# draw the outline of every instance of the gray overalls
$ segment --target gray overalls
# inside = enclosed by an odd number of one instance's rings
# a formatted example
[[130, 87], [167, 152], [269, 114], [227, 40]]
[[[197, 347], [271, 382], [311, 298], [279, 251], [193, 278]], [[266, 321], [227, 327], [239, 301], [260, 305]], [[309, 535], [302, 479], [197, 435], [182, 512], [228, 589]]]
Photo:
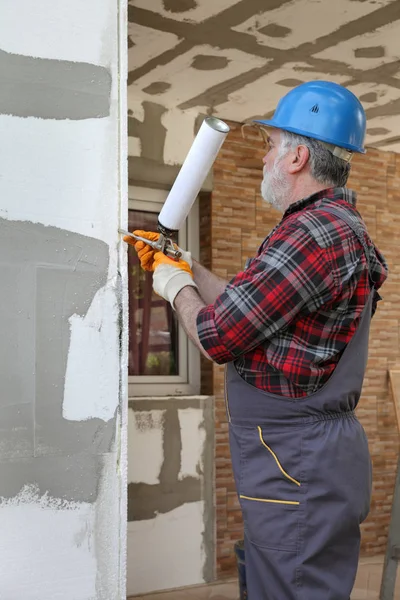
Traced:
[[[246, 576], [249, 600], [349, 600], [357, 569], [360, 543], [360, 524], [368, 515], [371, 493], [371, 461], [365, 433], [354, 412], [360, 396], [367, 360], [371, 311], [374, 292], [373, 287], [355, 334], [345, 349], [333, 374], [324, 386], [314, 394], [294, 400], [262, 391], [247, 383], [239, 376], [233, 363], [228, 364], [226, 375], [227, 407], [230, 430], [230, 444], [234, 475], [244, 520]], [[360, 233], [360, 226], [343, 210], [333, 210], [351, 226], [362, 243], [368, 259], [368, 249]]]

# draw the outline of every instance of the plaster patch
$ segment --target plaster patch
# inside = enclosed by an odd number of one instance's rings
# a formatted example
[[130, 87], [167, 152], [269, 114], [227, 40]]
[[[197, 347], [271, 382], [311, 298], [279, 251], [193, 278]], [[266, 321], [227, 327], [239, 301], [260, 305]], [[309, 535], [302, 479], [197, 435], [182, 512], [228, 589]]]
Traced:
[[185, 504], [166, 514], [159, 515], [154, 519], [128, 523], [128, 563], [130, 567], [128, 571], [128, 594], [143, 594], [151, 591], [199, 584], [204, 583], [203, 570], [205, 556], [203, 551], [204, 513], [204, 501]]
[[0, 527], [3, 539], [8, 541], [1, 546], [0, 565], [1, 597], [10, 600], [82, 600], [96, 597], [96, 572], [97, 566], [93, 535], [95, 528], [95, 506], [84, 502], [71, 502], [51, 497], [48, 493], [40, 495], [35, 485], [26, 485], [16, 497], [7, 500], [0, 498]]
[[354, 50], [354, 54], [356, 58], [379, 58], [385, 56], [385, 48], [382, 46], [375, 46], [371, 47], [367, 47], [357, 48]]
[[285, 87], [292, 88], [302, 84], [305, 81], [295, 78], [289, 78], [278, 81], [277, 84], [278, 84]]
[[[109, 65], [109, 57], [112, 53], [116, 38], [114, 22], [110, 17], [113, 11], [114, 4], [112, 0], [104, 0], [100, 2], [96, 0], [70, 0], [66, 2], [54, 2], [54, 0], [40, 0], [40, 11], [37, 5], [29, 0], [14, 0], [10, 2], [3, 2], [1, 7], [0, 34], [1, 45], [2, 49], [12, 53], [21, 53], [35, 57], [93, 63], [100, 65]], [[18, 17], [18, 29], [24, 35], [16, 34], [15, 23], [16, 14]]]
[[[400, 59], [400, 48], [398, 40], [399, 23], [396, 21], [378, 28], [372, 32], [357, 36], [342, 42], [339, 41], [335, 46], [327, 49], [315, 55], [315, 58], [319, 58], [340, 61], [357, 69], [368, 70], [372, 69], [384, 64]], [[380, 52], [378, 56], [365, 56], [356, 51], [362, 48], [374, 48], [381, 47], [386, 51], [383, 57]]]
[[110, 165], [117, 164], [117, 124], [108, 118], [77, 121], [63, 120], [58, 121], [29, 118], [23, 119], [0, 115], [1, 142], [0, 147], [0, 194], [3, 210], [7, 212], [7, 219], [18, 221], [29, 221], [54, 226], [101, 240], [111, 247], [111, 260], [116, 259], [115, 249], [118, 242], [119, 211], [118, 176], [117, 169], [110, 169]]
[[168, 110], [162, 105], [158, 103], [143, 101], [144, 115], [144, 120], [142, 121], [133, 116], [128, 117], [128, 136], [139, 137], [141, 144], [141, 156], [157, 162], [163, 162], [164, 143], [167, 132], [161, 121], [162, 115]]
[[195, 9], [197, 6], [197, 2], [194, 0], [163, 0], [163, 5], [165, 9], [169, 12], [176, 13], [180, 13]]
[[[126, 491], [121, 484], [120, 480], [121, 474], [118, 468], [118, 456], [114, 453], [110, 453], [104, 457], [104, 468], [99, 483], [99, 491], [96, 503], [95, 524], [93, 535], [94, 539], [97, 567], [95, 600], [119, 600], [126, 598], [125, 581], [126, 573], [121, 580], [119, 566], [126, 561], [126, 539], [121, 535], [120, 530], [125, 527], [126, 515], [120, 511], [120, 493], [124, 494]], [[126, 449], [121, 448], [122, 453]]]
[[[202, 483], [199, 477], [186, 477], [180, 480], [178, 476], [181, 469], [181, 460], [182, 450], [181, 429], [177, 409], [168, 402], [163, 421], [163, 460], [159, 475], [159, 483], [155, 485], [150, 485], [144, 482], [128, 484], [128, 520], [148, 520], [160, 513], [165, 514], [186, 503], [196, 502], [202, 498]], [[150, 456], [150, 451], [141, 451], [140, 456]]]
[[[361, 3], [356, 3], [345, 0], [335, 0], [335, 3], [328, 3], [324, 0], [297, 0], [293, 2], [288, 2], [274, 10], [266, 10], [261, 14], [256, 14], [233, 29], [237, 31], [254, 34], [259, 44], [266, 46], [286, 50], [308, 42], [315, 42], [316, 36], [319, 38], [332, 33], [348, 22], [355, 20], [376, 10], [377, 6], [375, 0], [367, 0]], [[276, 37], [277, 31], [287, 34], [281, 37]], [[271, 36], [268, 29], [273, 23], [274, 28]], [[279, 26], [280, 30], [275, 29]]]
[[193, 409], [190, 408], [186, 409], [178, 410], [179, 421], [180, 425], [182, 445], [181, 456], [181, 466], [178, 479], [182, 480], [186, 477], [191, 477], [200, 478], [204, 471], [204, 467], [202, 460], [206, 435], [205, 429], [202, 427], [203, 417], [203, 411], [200, 409]]
[[196, 55], [193, 59], [191, 66], [195, 69], [200, 70], [218, 70], [223, 69], [227, 67], [229, 63], [229, 59], [227, 57], [214, 55]]
[[85, 316], [74, 314], [69, 319], [71, 334], [64, 388], [63, 417], [68, 420], [75, 421], [83, 421], [94, 418], [98, 418], [107, 421], [113, 418], [118, 405], [119, 373], [119, 329], [118, 325], [119, 309], [116, 295], [115, 284], [109, 284], [97, 292]]
[[371, 93], [364, 94], [359, 98], [361, 102], [365, 102], [369, 104], [377, 101], [378, 96], [376, 92], [369, 92]]
[[131, 156], [141, 156], [142, 148], [141, 142], [140, 138], [131, 136], [128, 139], [128, 155]]
[[194, 139], [194, 135], [195, 125], [198, 114], [196, 111], [182, 111], [178, 109], [171, 109], [163, 114], [161, 120], [166, 130], [167, 134], [165, 139], [164, 152], [164, 163], [172, 165], [182, 165], [190, 149]]
[[[285, 80], [304, 78], [304, 80], [309, 80], [308, 65], [300, 62], [298, 63], [289, 63], [280, 69], [275, 70], [244, 86], [236, 92], [229, 94], [228, 101], [221, 104], [214, 110], [215, 114], [224, 118], [231, 119], [242, 122], [254, 118], [263, 117], [270, 112], [274, 112], [279, 101], [288, 91]], [[312, 78], [318, 80], [326, 80], [326, 73], [313, 72]], [[346, 82], [346, 77], [342, 75], [340, 76], [331, 76], [330, 80], [340, 83]], [[268, 95], [264, 92], [268, 89]], [[260, 108], [262, 112], [260, 115]]]
[[[213, 489], [214, 453], [214, 398], [197, 396], [168, 398], [152, 397], [133, 399], [129, 401], [129, 414], [153, 411], [166, 409], [164, 425], [164, 462], [160, 476], [160, 484], [151, 486], [143, 484], [130, 484], [128, 490], [128, 528], [130, 532], [129, 553], [133, 543], [137, 544], [136, 528], [133, 520], [144, 523], [143, 530], [158, 525], [160, 516], [181, 518], [183, 513], [177, 510], [189, 504], [204, 501], [202, 545], [199, 551], [204, 558], [203, 565], [203, 580], [208, 582], [213, 580], [215, 562], [214, 558], [215, 538], [214, 526], [215, 522], [215, 501]], [[206, 434], [206, 440], [203, 446], [203, 454], [198, 456], [198, 461], [204, 468], [200, 478], [188, 477], [182, 480], [177, 479], [181, 468], [181, 455], [185, 450], [182, 438], [181, 422], [179, 418], [179, 411], [191, 418], [192, 412], [200, 411], [202, 415], [201, 428]], [[144, 582], [149, 592], [153, 589], [151, 575], [148, 565], [152, 563], [152, 552], [151, 543], [147, 543], [145, 535], [144, 551], [137, 556], [137, 561], [129, 559], [128, 566], [128, 578], [130, 593], [134, 593], [138, 573], [145, 573]], [[161, 557], [169, 555], [175, 542], [166, 535], [158, 538], [157, 551]], [[197, 419], [190, 418], [191, 428], [196, 439], [199, 433]], [[190, 541], [183, 537], [184, 549]], [[129, 461], [135, 460], [135, 456], [129, 452]], [[177, 529], [173, 536], [180, 534], [178, 519]]]
[[111, 74], [107, 68], [89, 63], [53, 60], [13, 54], [0, 50], [0, 76], [2, 83], [0, 90], [0, 114], [7, 114], [19, 117], [36, 117], [44, 119], [69, 119], [78, 120], [92, 118], [100, 118], [108, 116], [110, 112]]
[[135, 94], [130, 86], [128, 89], [128, 105], [129, 109], [128, 111], [128, 115], [135, 118], [140, 121], [143, 122], [145, 118], [145, 112], [144, 108], [143, 103], [138, 101], [138, 97], [136, 91]]
[[161, 430], [163, 429], [164, 415], [164, 411], [155, 411], [149, 412], [141, 412], [135, 413], [135, 425], [137, 429], [143, 433], [151, 431], [155, 429]]
[[[381, 116], [368, 119], [367, 117], [368, 128], [374, 129], [377, 128], [383, 128], [387, 129], [392, 133], [387, 135], [383, 136], [383, 138], [390, 138], [396, 136], [400, 129], [400, 114], [389, 116]], [[386, 145], [381, 146], [381, 138], [377, 138], [372, 135], [367, 133], [366, 138], [366, 145], [371, 147], [375, 147], [375, 144], [378, 143], [378, 147], [383, 150], [396, 151], [394, 146], [386, 147]]]
[[400, 143], [395, 143], [397, 144], [391, 144], [386, 146], [382, 146], [381, 145], [380, 150], [383, 150], [387, 152], [394, 152], [398, 154], [400, 153]]
[[367, 129], [367, 134], [372, 136], [376, 136], [377, 135], [382, 136], [390, 134], [390, 131], [387, 129], [383, 127], [378, 127], [374, 128], [371, 128]]
[[[232, 7], [232, 0], [218, 0], [218, 2], [211, 2], [208, 0], [196, 0], [197, 7], [195, 8], [188, 6], [186, 12], [171, 12], [165, 4], [165, 0], [152, 0], [151, 6], [152, 11], [167, 18], [179, 20], [183, 19], [195, 22], [199, 22], [214, 16]], [[148, 0], [135, 0], [135, 6], [145, 9], [149, 8]]]
[[128, 413], [128, 483], [145, 483], [151, 485], [157, 485], [160, 481], [160, 474], [164, 459], [164, 450], [163, 446], [164, 440], [163, 426], [165, 411], [161, 410], [143, 411], [135, 412], [131, 408]]
[[259, 28], [259, 32], [270, 37], [277, 38], [284, 38], [292, 33], [292, 29], [273, 23], [271, 23], [266, 26], [260, 29]]
[[[97, 437], [90, 439], [84, 451], [80, 450], [81, 440], [77, 439], [76, 431], [71, 428], [70, 432], [72, 439], [70, 446], [78, 445], [78, 452], [70, 448], [68, 454], [55, 453], [52, 455], [38, 456], [27, 458], [19, 458], [0, 462], [0, 481], [2, 482], [1, 491], [4, 498], [12, 498], [18, 494], [22, 487], [26, 484], [34, 485], [41, 495], [47, 493], [51, 496], [62, 498], [66, 501], [78, 502], [95, 503], [98, 493], [99, 481], [102, 476], [105, 454], [107, 450], [101, 439], [102, 434], [101, 429], [97, 429]], [[59, 430], [58, 423], [54, 420], [53, 428], [57, 433]]]
[[158, 81], [153, 83], [146, 87], [143, 91], [148, 94], [153, 95], [159, 95], [163, 94], [168, 90], [170, 89], [171, 85], [168, 83], [160, 81]]
[[[157, 31], [149, 27], [147, 27], [130, 22], [128, 25], [128, 30], [130, 37], [135, 41], [135, 46], [131, 47], [128, 52], [128, 61], [129, 69], [136, 69], [165, 52], [175, 47], [179, 42], [178, 36], [169, 32]], [[148, 6], [146, 2], [146, 8]]]
[[[80, 423], [67, 421], [62, 418], [62, 402], [70, 339], [69, 318], [75, 314], [84, 318], [96, 294], [106, 283], [109, 266], [109, 249], [104, 242], [57, 228], [29, 222], [0, 219], [0, 273], [4, 291], [0, 315], [0, 327], [4, 344], [0, 357], [3, 371], [0, 407], [1, 460], [37, 457], [52, 455], [69, 455], [84, 452], [100, 454], [110, 450], [115, 434], [114, 419], [106, 423], [96, 418]], [[104, 370], [110, 377], [114, 376], [114, 362]], [[90, 460], [81, 462], [88, 469], [87, 478], [91, 472]], [[3, 496], [10, 491], [6, 482], [3, 478]], [[109, 403], [119, 401], [117, 388], [114, 397], [109, 399]], [[112, 315], [104, 313], [104, 319], [113, 323]], [[91, 348], [87, 346], [82, 351], [90, 352]], [[114, 321], [116, 336], [119, 329]]]
[[[400, 89], [386, 85], [387, 84], [376, 82], [361, 82], [354, 85], [349, 85], [348, 89], [354, 93], [360, 100], [366, 110], [377, 106], [386, 104], [399, 99], [400, 97]], [[369, 127], [369, 119], [367, 124]]]
[[151, 71], [138, 78], [130, 87], [137, 90], [136, 94], [143, 94], [142, 90], [155, 81], [163, 81], [170, 84], [171, 88], [163, 96], [163, 104], [168, 107], [174, 107], [190, 99], [213, 85], [246, 72], [250, 69], [266, 65], [270, 59], [261, 58], [236, 49], [224, 49], [219, 51], [218, 56], [220, 60], [225, 58], [228, 64], [224, 70], [212, 70], [200, 71], [192, 66], [196, 56], [201, 54], [204, 62], [206, 56], [215, 57], [215, 47], [208, 45], [198, 45], [183, 53], [167, 63], [157, 66]]

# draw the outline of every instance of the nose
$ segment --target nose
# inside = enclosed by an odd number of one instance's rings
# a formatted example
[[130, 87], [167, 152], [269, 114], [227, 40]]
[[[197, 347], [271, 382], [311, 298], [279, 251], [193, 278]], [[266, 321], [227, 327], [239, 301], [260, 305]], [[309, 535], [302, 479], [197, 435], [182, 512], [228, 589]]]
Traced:
[[265, 166], [266, 164], [266, 162], [268, 153], [266, 153], [262, 159], [262, 161], [264, 164]]

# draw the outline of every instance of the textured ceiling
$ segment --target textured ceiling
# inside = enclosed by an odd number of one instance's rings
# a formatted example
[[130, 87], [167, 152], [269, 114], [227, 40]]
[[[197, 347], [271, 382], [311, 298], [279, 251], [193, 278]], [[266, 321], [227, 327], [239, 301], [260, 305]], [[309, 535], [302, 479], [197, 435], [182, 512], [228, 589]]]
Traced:
[[365, 108], [368, 120], [367, 145], [400, 153], [400, 0], [238, 0], [129, 0], [129, 93], [142, 101], [149, 101], [183, 110], [190, 109], [241, 122], [272, 114], [279, 98], [296, 84], [315, 79], [326, 79], [345, 85], [359, 97]]

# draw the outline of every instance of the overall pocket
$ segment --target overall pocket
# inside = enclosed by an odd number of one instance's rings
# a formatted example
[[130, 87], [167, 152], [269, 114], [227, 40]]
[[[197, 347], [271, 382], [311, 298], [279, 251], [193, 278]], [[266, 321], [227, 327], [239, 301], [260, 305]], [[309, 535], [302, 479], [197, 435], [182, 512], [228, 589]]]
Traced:
[[265, 437], [261, 426], [254, 428], [244, 428], [239, 432], [241, 453], [239, 483], [239, 496], [247, 535], [250, 541], [259, 546], [278, 550], [295, 551], [298, 546], [300, 533], [301, 515], [303, 511], [302, 500], [301, 465], [301, 438], [292, 431], [276, 432]]

